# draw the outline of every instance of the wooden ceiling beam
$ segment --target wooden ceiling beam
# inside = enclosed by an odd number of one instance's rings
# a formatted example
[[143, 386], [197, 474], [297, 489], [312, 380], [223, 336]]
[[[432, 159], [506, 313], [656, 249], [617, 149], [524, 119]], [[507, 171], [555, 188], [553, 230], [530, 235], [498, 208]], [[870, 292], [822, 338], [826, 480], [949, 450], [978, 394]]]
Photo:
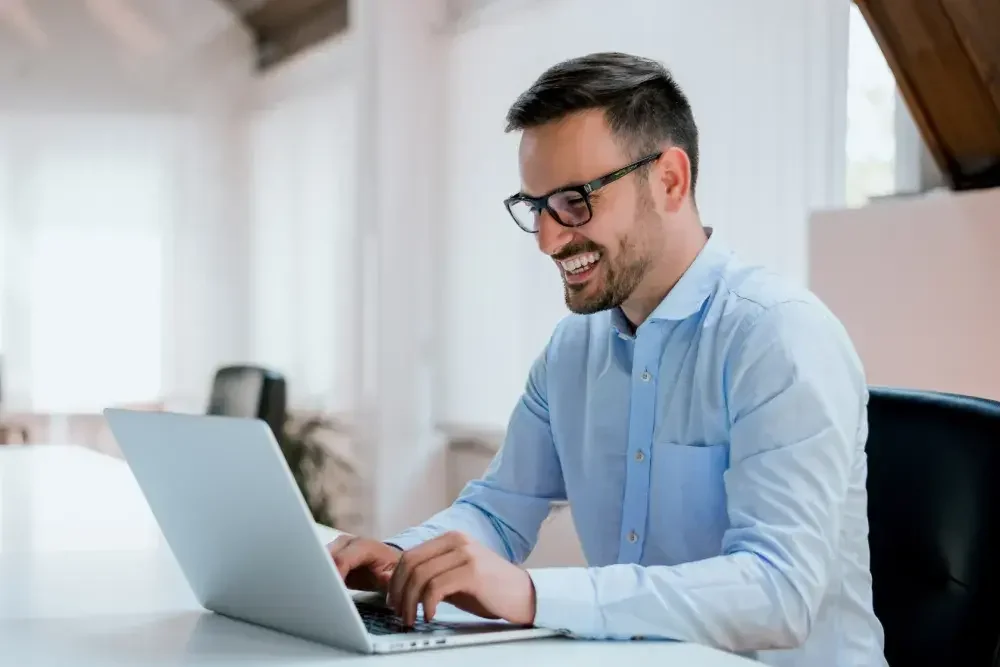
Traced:
[[965, 189], [1000, 186], [1000, 3], [996, 0], [855, 0], [894, 74], [901, 93], [932, 155], [954, 189]]
[[240, 18], [247, 26], [254, 36], [257, 52], [257, 66], [260, 71], [266, 70], [311, 47], [344, 32], [348, 26], [348, 0], [223, 0]]

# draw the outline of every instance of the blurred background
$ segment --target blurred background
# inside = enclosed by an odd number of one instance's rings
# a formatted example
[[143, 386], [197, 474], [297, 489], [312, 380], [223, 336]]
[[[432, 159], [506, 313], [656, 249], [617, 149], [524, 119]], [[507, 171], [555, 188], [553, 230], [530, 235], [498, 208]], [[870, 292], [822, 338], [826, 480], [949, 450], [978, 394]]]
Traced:
[[519, 188], [515, 137], [502, 132], [506, 108], [545, 68], [565, 58], [602, 50], [624, 50], [664, 61], [690, 97], [703, 139], [699, 200], [702, 217], [739, 253], [812, 287], [845, 320], [874, 382], [1000, 397], [1000, 212], [1000, 51], [1000, 8], [989, 0], [808, 0], [349, 0], [0, 0], [0, 439], [12, 445], [76, 444], [117, 455], [100, 413], [107, 405], [258, 416], [272, 424], [321, 522], [384, 535], [442, 508], [494, 453], [531, 364], [565, 310], [558, 273], [508, 217], [500, 201]]

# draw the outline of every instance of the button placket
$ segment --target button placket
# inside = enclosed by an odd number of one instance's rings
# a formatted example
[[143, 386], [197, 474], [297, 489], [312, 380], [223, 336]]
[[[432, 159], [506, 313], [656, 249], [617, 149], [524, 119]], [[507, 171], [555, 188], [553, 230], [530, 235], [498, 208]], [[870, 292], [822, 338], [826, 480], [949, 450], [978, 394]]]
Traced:
[[655, 383], [655, 371], [661, 352], [662, 337], [658, 329], [654, 328], [635, 336], [631, 380], [631, 398], [629, 416], [629, 432], [627, 454], [633, 461], [626, 474], [622, 513], [619, 553], [619, 562], [641, 562], [644, 536], [640, 531], [645, 529], [648, 511], [649, 477], [650, 471], [646, 461], [651, 454], [649, 447], [652, 440], [656, 406]]

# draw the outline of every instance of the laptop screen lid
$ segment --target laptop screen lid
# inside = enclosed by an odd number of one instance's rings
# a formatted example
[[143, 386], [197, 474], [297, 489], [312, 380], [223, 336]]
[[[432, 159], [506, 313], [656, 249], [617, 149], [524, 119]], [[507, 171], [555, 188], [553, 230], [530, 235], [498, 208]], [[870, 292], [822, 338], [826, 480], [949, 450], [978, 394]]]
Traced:
[[327, 644], [363, 652], [373, 651], [372, 640], [318, 533], [310, 513], [270, 428], [262, 420], [219, 416], [108, 409], [103, 414], [197, 600], [206, 608], [221, 614]]

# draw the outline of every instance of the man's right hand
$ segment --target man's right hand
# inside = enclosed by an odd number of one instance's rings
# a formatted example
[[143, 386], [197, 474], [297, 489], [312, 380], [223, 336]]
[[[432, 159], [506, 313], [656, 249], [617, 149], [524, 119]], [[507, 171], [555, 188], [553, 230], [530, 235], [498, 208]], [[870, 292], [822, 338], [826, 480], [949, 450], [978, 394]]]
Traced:
[[354, 590], [381, 592], [387, 591], [389, 582], [402, 554], [400, 550], [384, 543], [350, 535], [341, 535], [328, 545], [329, 551], [347, 587]]

